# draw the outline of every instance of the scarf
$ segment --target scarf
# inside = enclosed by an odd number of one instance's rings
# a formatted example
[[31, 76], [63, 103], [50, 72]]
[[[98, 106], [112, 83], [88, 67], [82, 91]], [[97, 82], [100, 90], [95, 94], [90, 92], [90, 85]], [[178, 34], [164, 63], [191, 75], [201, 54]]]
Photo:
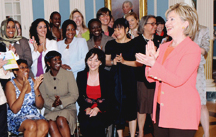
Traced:
[[19, 36], [18, 35], [17, 27], [15, 32], [13, 38], [8, 38], [6, 34], [6, 31], [7, 25], [9, 21], [13, 21], [15, 25], [15, 23], [14, 20], [10, 18], [8, 19], [7, 19], [3, 21], [2, 20], [0, 31], [1, 31], [0, 36], [0, 41], [4, 43], [5, 43], [7, 48], [9, 47], [9, 44], [14, 43], [18, 41], [23, 37]]

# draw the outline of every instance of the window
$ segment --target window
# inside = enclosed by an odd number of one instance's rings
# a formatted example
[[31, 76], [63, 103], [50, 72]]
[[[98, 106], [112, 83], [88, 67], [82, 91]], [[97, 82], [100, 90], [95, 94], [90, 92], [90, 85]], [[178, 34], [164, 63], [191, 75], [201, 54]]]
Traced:
[[6, 18], [10, 18], [9, 17], [14, 19], [15, 20], [16, 20], [21, 23], [21, 11], [20, 4], [20, 0], [5, 0], [5, 14]]

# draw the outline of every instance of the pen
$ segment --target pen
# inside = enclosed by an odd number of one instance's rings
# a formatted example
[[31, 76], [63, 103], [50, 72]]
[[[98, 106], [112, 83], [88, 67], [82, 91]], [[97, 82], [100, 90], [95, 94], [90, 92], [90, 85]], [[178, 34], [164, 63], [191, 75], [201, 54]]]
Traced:
[[3, 58], [4, 61], [5, 57], [5, 55]]

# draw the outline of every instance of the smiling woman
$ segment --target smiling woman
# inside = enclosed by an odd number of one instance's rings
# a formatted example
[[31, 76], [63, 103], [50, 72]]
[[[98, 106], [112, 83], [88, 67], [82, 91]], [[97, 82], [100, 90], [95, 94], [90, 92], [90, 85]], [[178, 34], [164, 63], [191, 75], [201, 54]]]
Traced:
[[112, 104], [114, 101], [112, 97], [114, 95], [113, 90], [114, 92], [114, 85], [112, 77], [112, 75], [110, 75], [109, 71], [104, 70], [105, 62], [105, 55], [103, 51], [97, 48], [92, 48], [86, 55], [85, 60], [86, 64], [86, 68], [85, 70], [78, 73], [77, 79], [77, 83], [79, 91], [79, 95], [78, 102], [80, 106], [79, 114], [78, 117], [80, 124], [81, 134], [82, 132], [83, 137], [105, 137], [105, 127], [107, 127], [113, 122], [112, 109]]
[[48, 23], [46, 20], [42, 19], [37, 19], [31, 24], [30, 31], [30, 37], [32, 38], [32, 42], [30, 42], [30, 46], [31, 50], [33, 63], [31, 67], [32, 73], [33, 71], [34, 76], [38, 76], [41, 74], [45, 73], [45, 65], [44, 58], [47, 52], [53, 50], [58, 50], [57, 47], [57, 43], [54, 39], [51, 32], [50, 32]]
[[105, 51], [105, 46], [108, 41], [113, 39], [112, 37], [104, 35], [102, 32], [101, 24], [100, 20], [96, 19], [91, 19], [88, 24], [88, 27], [90, 31], [91, 39], [87, 41], [88, 47], [90, 49], [94, 48], [98, 48], [104, 51]]
[[74, 9], [71, 13], [69, 19], [73, 20], [76, 24], [77, 25], [76, 34], [77, 37], [81, 37], [86, 39], [86, 41], [88, 41], [90, 37], [89, 35], [89, 31], [85, 24], [84, 18], [82, 14], [78, 9]]
[[70, 137], [70, 135], [74, 134], [74, 131], [76, 127], [76, 108], [75, 103], [78, 97], [78, 91], [75, 79], [74, 78], [73, 73], [69, 71], [67, 71], [61, 68], [61, 55], [59, 52], [55, 51], [50, 51], [46, 54], [45, 58], [45, 62], [47, 67], [46, 73], [44, 75], [44, 79], [42, 83], [39, 88], [44, 98], [44, 102], [45, 112], [44, 117], [48, 120], [50, 128], [49, 132], [51, 136], [59, 136]]
[[88, 48], [86, 40], [83, 38], [81, 38], [75, 37], [76, 33], [76, 27], [77, 29], [76, 23], [72, 20], [69, 19], [65, 21], [64, 22], [62, 25], [62, 29], [63, 37], [64, 39], [58, 42], [58, 47], [59, 51], [62, 55], [62, 67], [73, 72], [75, 78], [76, 78], [77, 72], [81, 71], [85, 68], [85, 64], [84, 60], [85, 56], [88, 51]]
[[[10, 18], [3, 21], [2, 20], [1, 27], [1, 37], [0, 41], [5, 45], [0, 48], [4, 49], [4, 50], [0, 52], [5, 52], [9, 50], [9, 51], [13, 51], [17, 58], [18, 59], [25, 59], [27, 61], [28, 67], [31, 67], [32, 63], [31, 48], [30, 50], [29, 44], [26, 38], [21, 37], [23, 36], [18, 36], [18, 32], [16, 27], [15, 26], [15, 21], [12, 19]], [[31, 71], [30, 73], [30, 77], [33, 77], [33, 75]]]
[[56, 39], [57, 41], [62, 40], [61, 29], [60, 30], [61, 20], [61, 16], [59, 12], [55, 11], [51, 13], [50, 18], [50, 27], [52, 34]]
[[[15, 78], [8, 82], [6, 86], [6, 94], [8, 105], [7, 118], [8, 126], [8, 131], [18, 135], [20, 131], [21, 132], [24, 132], [24, 136], [27, 137], [37, 137], [35, 136], [45, 137], [48, 132], [49, 127], [47, 122], [42, 115], [38, 112], [37, 108], [40, 109], [42, 108], [44, 104], [44, 100], [39, 89], [39, 85], [41, 84], [43, 78], [42, 74], [39, 78], [34, 79], [28, 77], [29, 73], [29, 69], [27, 65], [27, 61], [20, 59], [16, 61], [19, 66], [19, 69], [17, 69], [13, 70], [15, 77]], [[36, 129], [37, 130], [32, 130], [32, 129]]]

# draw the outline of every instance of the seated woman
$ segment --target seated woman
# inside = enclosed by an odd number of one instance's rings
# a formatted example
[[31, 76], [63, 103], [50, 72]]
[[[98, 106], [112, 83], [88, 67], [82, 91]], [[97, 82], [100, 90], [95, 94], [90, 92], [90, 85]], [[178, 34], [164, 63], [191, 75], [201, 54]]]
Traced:
[[[0, 29], [1, 34], [1, 38], [0, 40], [3, 44], [4, 45], [0, 48], [5, 50], [1, 50], [1, 52], [5, 52], [9, 50], [13, 51], [16, 56], [16, 59], [23, 59], [27, 61], [28, 67], [31, 67], [32, 63], [33, 63], [32, 60], [31, 50], [29, 46], [28, 40], [27, 39], [23, 37], [18, 35], [18, 29], [16, 27], [16, 22], [11, 18], [2, 21], [1, 26], [1, 31]], [[33, 74], [30, 70], [30, 77], [33, 77]]]
[[50, 29], [52, 33], [52, 34], [56, 39], [57, 41], [62, 40], [62, 36], [60, 27], [61, 23], [61, 16], [59, 12], [55, 11], [53, 12], [52, 12], [50, 16], [50, 21], [49, 19], [50, 23]]
[[46, 20], [42, 19], [37, 19], [31, 24], [30, 31], [30, 36], [32, 39], [31, 43], [30, 41], [30, 46], [31, 50], [33, 63], [31, 67], [32, 73], [33, 71], [34, 76], [39, 76], [44, 73], [45, 73], [45, 66], [44, 57], [48, 51], [55, 50], [57, 51], [58, 50], [57, 45], [57, 43], [49, 29], [49, 24]]
[[78, 97], [78, 91], [75, 79], [74, 78], [73, 73], [69, 71], [67, 71], [61, 68], [61, 55], [59, 52], [55, 51], [50, 51], [46, 54], [45, 59], [45, 61], [47, 69], [45, 74], [44, 75], [44, 79], [42, 83], [39, 88], [45, 101], [44, 105], [45, 109], [45, 117], [49, 122], [49, 131], [51, 136], [54, 137], [70, 137], [72, 133], [73, 134], [76, 127], [76, 114], [77, 112], [75, 103]]
[[69, 19], [74, 21], [75, 22], [77, 26], [76, 33], [76, 37], [85, 38], [87, 42], [90, 38], [90, 34], [89, 36], [90, 33], [88, 29], [85, 24], [84, 18], [82, 14], [78, 9], [74, 9], [71, 13]]
[[104, 71], [105, 61], [105, 53], [101, 50], [97, 48], [92, 48], [87, 54], [85, 59], [86, 65], [86, 66], [85, 70], [78, 73], [77, 79], [77, 83], [79, 91], [79, 96], [78, 103], [80, 107], [78, 118], [79, 120], [81, 132], [83, 136], [84, 137], [105, 137], [105, 127], [107, 127], [112, 121], [112, 116], [110, 112], [110, 111], [112, 107], [111, 102], [115, 102], [113, 101], [114, 91], [114, 87], [113, 80], [109, 72], [105, 70]]
[[29, 69], [26, 61], [22, 59], [20, 59], [16, 61], [20, 69], [17, 69], [13, 70], [14, 74], [16, 77], [10, 81], [6, 84], [6, 96], [8, 104], [7, 120], [8, 126], [8, 131], [18, 135], [20, 131], [21, 132], [24, 132], [24, 137], [45, 137], [48, 132], [48, 123], [44, 118], [37, 110], [42, 108], [44, 104], [44, 100], [38, 88], [41, 82], [42, 82], [43, 77], [42, 75], [34, 80], [33, 78], [29, 78]]

